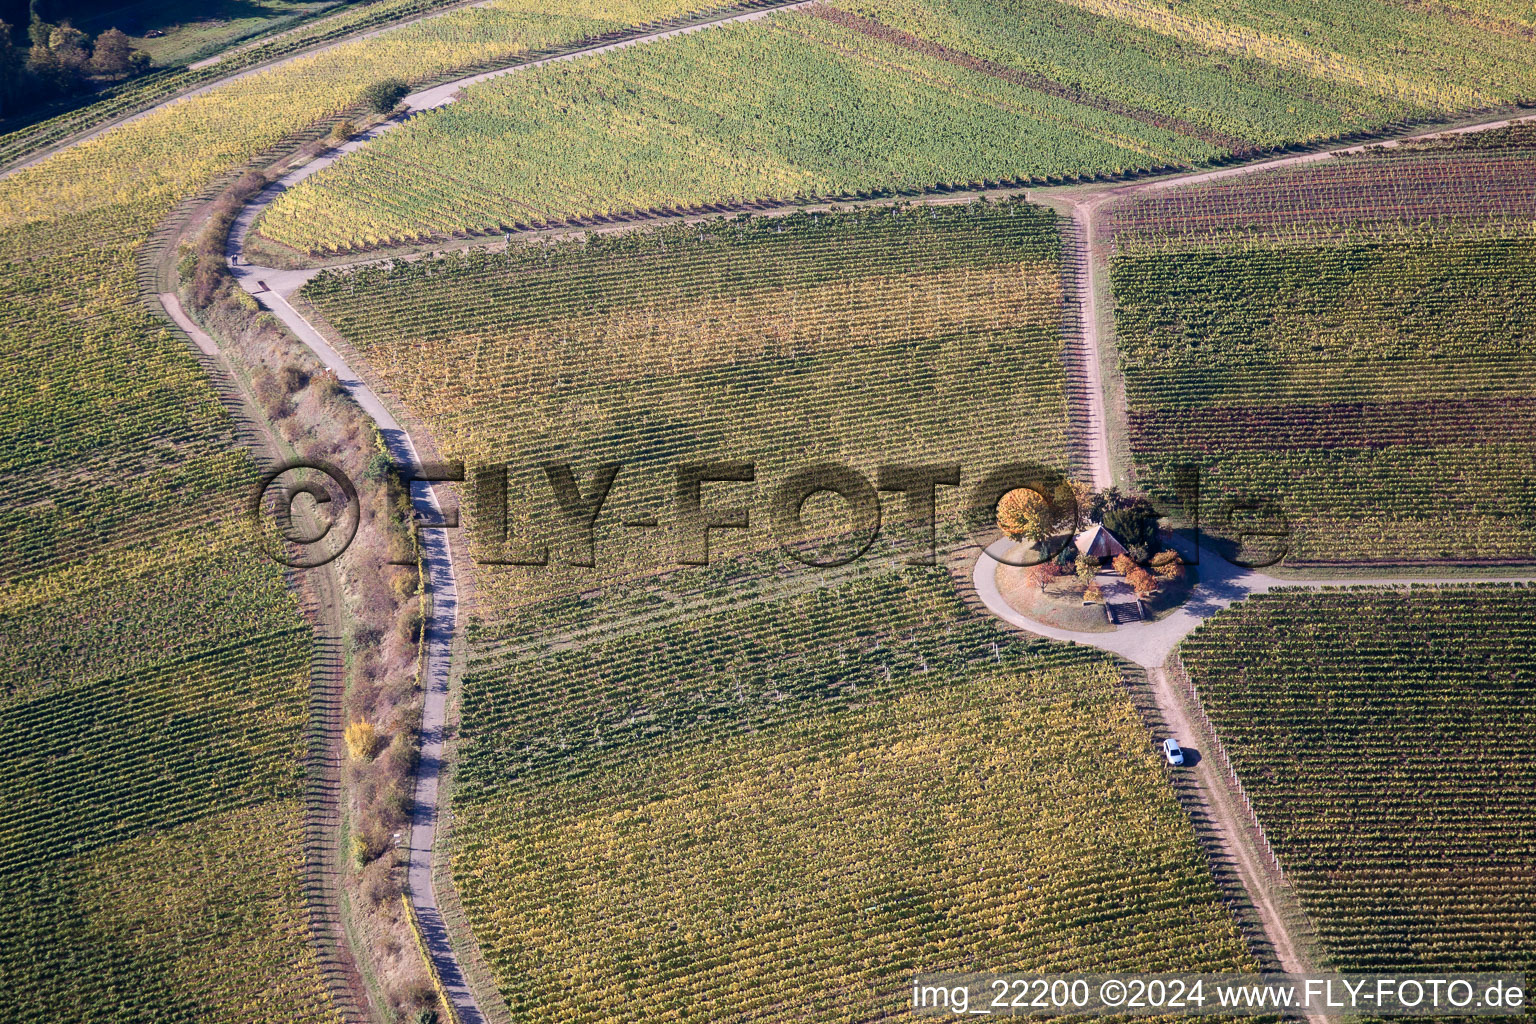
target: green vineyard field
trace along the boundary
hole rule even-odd
[[[422,417],[441,451],[472,466],[507,464],[512,485],[511,523],[548,539],[554,500],[539,465],[567,461],[581,474],[606,461],[624,464],[599,521],[597,570],[569,569],[557,552],[549,569],[485,566],[476,576],[484,618],[495,622],[519,604],[575,593],[630,574],[676,566],[673,466],[681,462],[740,459],[755,462],[757,483],[734,492],[755,504],[746,540],[715,534],[727,555],[774,547],[764,497],[791,472],[822,461],[847,465],[874,479],[879,464],[960,463],[963,490],[1006,462],[1035,461],[1066,470],[1059,269],[1060,245],[1053,213],[1021,203],[759,218],[621,234],[321,274],[301,293],[335,333],[359,350],[405,405]],[[960,532],[957,488],[940,488],[940,534]],[[625,533],[618,522],[648,517],[659,520],[652,534]]]
[[[1276,593],[1258,596],[1210,621],[1181,646],[1181,656],[1266,831],[1334,967],[1365,970],[1469,969],[1531,971],[1536,965],[1536,658],[1531,651],[1536,589],[1519,585]]]
[[[1013,0],[1005,4],[842,0],[572,63],[545,66],[470,87],[461,101],[418,118],[280,196],[258,225],[265,237],[304,253],[325,254],[660,209],[960,187],[1002,181],[1044,182],[1196,165],[1536,99],[1536,78],[1523,44],[1501,28],[1396,5],[1377,5],[1372,17],[1353,17],[1346,2],[1179,6],[1177,11],[1135,0]],[[1336,52],[1308,38],[1325,35]]]
[[[480,946],[514,1014],[600,1020],[641,1004],[691,1020],[861,1020],[901,1010],[912,972],[999,963],[1018,968],[1252,969],[1253,963],[1214,887],[1189,825],[1163,780],[1115,666],[1081,649],[1018,640],[960,606],[943,572],[908,568],[784,599],[771,595],[673,625],[641,630],[540,658],[474,657],[467,674],[452,874]]]
[[[1290,563],[1528,560],[1536,547],[1536,364],[1531,361],[1536,285],[1536,136],[1524,129],[1434,143],[1126,201],[1110,212],[1115,328],[1129,414],[1129,450],[1147,487],[1171,495],[1177,465],[1194,463],[1203,469],[1202,526],[1223,533],[1223,507],[1233,501],[1277,501],[1293,528]]]

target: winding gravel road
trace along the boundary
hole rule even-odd
[[[452,103],[465,86],[540,65],[610,51],[730,23],[759,19],[774,11],[803,6],[812,0],[801,0],[675,28],[671,28],[471,76],[405,97],[405,117],[386,121],[279,179],[250,200],[236,217],[226,243],[225,257],[238,283],[303,341],[338,378],[342,387],[375,422],[396,466],[418,470],[423,466],[410,435],[349,363],[289,301],[291,295],[315,274],[315,270],[288,271],[246,263],[242,256],[251,226],[278,195],[418,113]],[[458,591],[448,533],[441,529],[424,529],[419,533],[431,610],[425,624],[424,701],[407,873],[409,898],[420,921],[428,951],[458,1018],[465,1024],[483,1024],[486,1020],[452,947],[434,888],[433,861],[439,814],[452,649],[458,625]],[[412,482],[412,505],[419,522],[440,523],[443,512],[431,483]],[[162,302],[201,347],[212,342],[187,319],[172,295]]]

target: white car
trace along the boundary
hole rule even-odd
[[[1162,747],[1166,760],[1170,765],[1179,766],[1184,764],[1184,754],[1181,747],[1175,739],[1169,738],[1163,741]]]

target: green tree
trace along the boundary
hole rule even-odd
[[[364,89],[361,99],[366,108],[373,112],[381,114],[389,113],[409,92],[409,85],[401,78],[393,77],[374,82]]]
[[[12,27],[0,20],[0,117],[9,116],[22,102],[29,89],[25,52],[12,43]]]
[[[95,74],[114,75],[126,73],[130,70],[130,58],[132,51],[127,35],[114,27],[98,34],[90,61],[90,68]]]
[[[1146,499],[1133,499],[1122,507],[1108,510],[1103,515],[1103,525],[1128,547],[1142,545],[1149,551],[1155,551],[1158,546],[1158,511]]]

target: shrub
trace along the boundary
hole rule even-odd
[[[1128,578],[1138,567],[1136,561],[1128,555],[1124,554],[1115,556],[1112,562],[1113,568],[1118,572]]]
[[[419,584],[419,574],[413,571],[403,571],[395,574],[391,580],[391,589],[397,601],[402,603],[414,596],[417,592]]]
[[[409,92],[409,85],[402,79],[393,77],[374,82],[364,89],[361,98],[366,108],[372,112],[380,114],[386,114],[392,111],[396,106]]]
[[[406,642],[414,644],[419,642],[421,637],[423,618],[420,609],[414,606],[403,609],[397,623],[397,629],[399,637]]]
[[[360,869],[366,868],[370,863],[376,860],[382,850],[373,843],[368,836],[361,832],[354,832],[351,838],[352,854],[354,865]]]
[[[370,459],[364,471],[365,478],[371,482],[378,482],[384,480],[393,467],[393,463],[389,456],[382,452],[376,452]]]
[[[371,760],[378,748],[380,741],[375,727],[367,720],[361,720],[346,726],[344,737],[349,753],[354,760],[361,761]]]
[[[325,399],[333,399],[340,398],[346,395],[346,390],[333,369],[327,368],[314,379],[318,382],[320,396]]]
[[[409,821],[414,802],[412,796],[401,782],[398,780],[389,784],[378,796],[375,808],[382,821],[392,828],[400,827]]]
[[[280,372],[282,386],[290,395],[301,391],[309,382],[309,374],[298,366],[293,364],[289,364],[284,366]]]
[[[1126,579],[1141,599],[1151,596],[1157,592],[1158,586],[1156,579],[1144,569],[1134,566],[1131,571],[1126,574]]]
[[[376,860],[363,868],[362,883],[362,893],[372,906],[379,906],[396,901],[400,898],[402,888],[396,876],[394,865],[384,860]]]
[[[1061,567],[1063,571],[1070,571],[1074,569],[1078,553],[1073,544],[1067,542],[1057,554],[1055,560],[1057,565]]]
[[[349,120],[343,119],[335,124],[332,129],[329,136],[332,141],[338,143],[345,141],[356,132],[356,127],[354,123]]]

